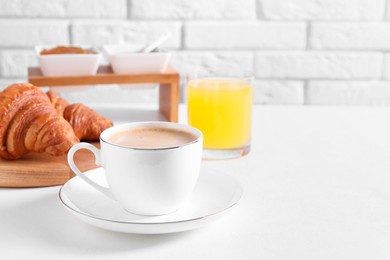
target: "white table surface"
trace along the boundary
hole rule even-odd
[[[71,216],[61,205],[57,195],[60,187],[25,189],[0,189],[0,259],[298,259],[390,259],[390,108],[366,107],[284,107],[255,107],[253,131],[252,151],[248,156],[234,160],[203,163],[208,167],[221,170],[237,178],[244,186],[244,196],[238,205],[221,219],[209,226],[188,232],[160,235],[140,235],[117,233],[92,227]]]

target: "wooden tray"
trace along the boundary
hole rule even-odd
[[[66,155],[55,157],[45,154],[31,153],[18,160],[9,161],[0,159],[0,187],[39,187],[61,185],[74,176],[74,174],[68,165]],[[84,171],[99,167],[95,163],[95,159],[92,152],[83,149],[77,152],[75,156],[75,161],[80,170]],[[96,146],[99,147],[99,143],[92,143]]]
[[[167,66],[166,70],[162,73],[140,74],[117,74],[113,73],[111,66],[100,66],[96,74],[95,75],[79,76],[62,76],[48,77],[43,75],[39,67],[32,67],[28,68],[28,81],[36,86],[44,86],[48,87],[53,86],[64,86],[70,88],[75,85],[90,85],[113,84],[150,83],[158,83],[160,88],[159,91],[159,110],[169,122],[178,122],[179,89],[180,76],[171,66]]]

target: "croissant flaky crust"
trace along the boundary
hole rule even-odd
[[[101,132],[113,125],[112,121],[104,117],[100,116],[97,112],[86,106],[82,104],[76,103],[67,106],[64,110],[63,117],[69,122],[73,129],[76,136],[81,140],[98,140]]]
[[[100,116],[97,112],[90,108],[82,104],[77,104],[79,103],[69,105],[67,101],[60,97],[58,95],[55,91],[51,90],[47,92],[47,94],[53,106],[57,110],[58,114],[62,115],[70,124],[74,131],[76,136],[81,140],[90,141],[99,139],[101,132],[110,127],[113,126],[113,122],[105,117]]]
[[[0,157],[6,159],[17,159],[30,152],[44,152],[56,156],[64,154],[69,150],[71,146],[80,141],[75,135],[71,125],[61,116],[56,111],[52,105],[49,98],[43,91],[31,84],[22,83],[11,85],[0,93]]]
[[[69,105],[69,103],[64,99],[59,96],[58,95],[55,90],[50,90],[46,93],[49,98],[52,105],[56,110],[58,114],[62,116],[64,111],[65,107]]]

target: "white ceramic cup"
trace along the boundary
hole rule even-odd
[[[78,143],[71,148],[68,153],[68,162],[72,170],[82,179],[96,189],[117,202],[126,210],[132,213],[142,215],[161,215],[170,213],[179,209],[189,196],[195,187],[199,174],[201,164],[203,136],[199,130],[191,126],[169,122],[136,122],[115,126],[105,130],[100,136],[100,150],[88,143]],[[108,142],[109,137],[126,129],[137,127],[147,127],[150,126],[171,128],[192,133],[196,138],[188,143],[166,148],[134,148],[122,146]],[[87,149],[93,152],[96,158],[96,164],[104,167],[108,188],[102,186],[92,181],[81,172],[74,163],[74,155],[76,151],[82,149]]]

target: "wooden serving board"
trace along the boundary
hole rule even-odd
[[[30,153],[24,156],[23,158],[11,161],[0,159],[0,187],[39,187],[59,185],[63,184],[75,175],[68,165],[66,155],[56,157],[45,154]],[[100,167],[95,164],[95,159],[91,151],[83,149],[77,152],[75,156],[75,162],[81,171],[84,171]],[[92,143],[96,146],[99,147],[99,143]]]

